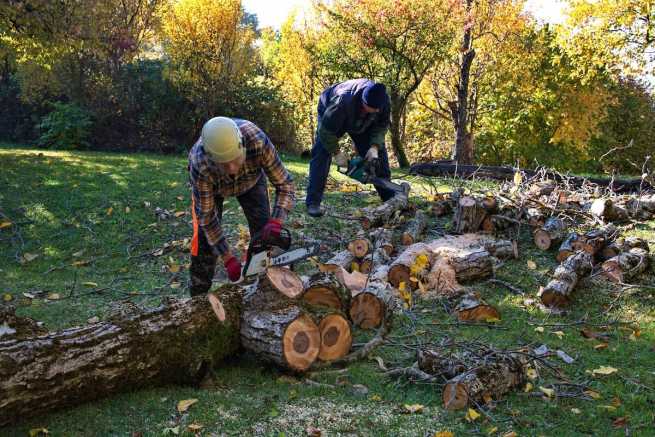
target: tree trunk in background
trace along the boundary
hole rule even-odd
[[[405,111],[406,100],[392,92],[390,96],[391,102],[391,122],[390,126],[391,138],[391,146],[401,168],[405,168],[409,167],[409,162],[406,156],[402,142],[401,133],[401,120],[404,109]]]
[[[475,52],[472,46],[472,23],[466,22],[465,26],[463,40],[461,48],[462,54],[460,66],[460,76],[457,88],[457,102],[452,102],[451,109],[455,130],[455,145],[453,150],[452,159],[459,164],[473,164],[473,142],[472,135],[467,132],[468,118],[469,83],[471,66],[475,56]],[[467,0],[467,16],[470,20],[472,5],[474,0]]]

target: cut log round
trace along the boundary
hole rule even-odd
[[[535,231],[533,236],[535,244],[538,248],[545,251],[558,244],[563,240],[566,233],[566,225],[562,219],[555,217],[548,218],[543,226]]]
[[[363,291],[358,293],[353,297],[350,312],[350,316],[354,325],[364,329],[370,329],[377,328],[383,320],[386,313],[392,304],[394,298],[391,292],[387,286],[381,283],[372,283]]]
[[[501,316],[497,309],[483,301],[477,293],[467,293],[462,299],[455,309],[454,312],[459,321],[495,321],[500,320]]]
[[[404,246],[408,246],[413,244],[418,241],[420,236],[423,232],[427,226],[427,215],[421,211],[417,211],[415,217],[409,221],[404,232],[403,233],[401,238],[401,242]]]
[[[411,268],[415,263],[417,256],[424,255],[429,258],[430,251],[428,246],[423,243],[415,243],[405,249],[391,265],[388,272],[388,282],[396,288],[400,287],[400,282],[404,282],[406,286],[414,289],[418,287],[417,283],[409,280],[412,276]],[[417,272],[418,277],[429,272],[429,260],[425,268],[421,272]]]
[[[347,311],[350,306],[351,293],[338,279],[334,273],[326,272],[319,272],[310,277],[305,291],[302,297],[302,301],[307,305],[316,307],[331,308],[340,311]]]
[[[387,256],[391,256],[394,249],[392,241],[393,237],[393,233],[391,229],[379,228],[371,232],[371,237],[375,243],[375,247],[383,249],[387,255]]]
[[[528,208],[526,212],[526,218],[530,227],[540,227],[545,224],[546,218],[540,209],[536,208]]]
[[[442,399],[445,409],[450,410],[462,409],[469,405],[485,405],[485,398],[499,399],[513,389],[524,385],[526,381],[526,360],[518,354],[504,354],[484,358],[476,367],[454,377],[445,384],[442,395]]]
[[[318,327],[311,317],[303,312],[300,308],[294,306],[286,309],[272,311],[256,309],[248,309],[243,312],[241,326],[241,338],[243,346],[257,355],[282,367],[297,371],[307,370],[317,358],[320,350],[321,339]]]
[[[459,199],[453,220],[454,228],[455,232],[460,233],[476,232],[480,230],[483,221],[486,215],[486,212],[481,203],[471,196],[464,196]]]
[[[592,268],[592,255],[583,251],[581,251],[569,257],[557,267],[553,275],[553,279],[540,291],[541,302],[548,307],[562,307],[568,305],[570,301],[570,296],[581,278],[589,274]]]
[[[160,307],[144,309],[133,306],[117,312],[109,320],[80,327],[73,327],[32,337],[0,336],[0,426],[50,411],[105,397],[115,393],[160,385],[198,382],[209,368],[225,357],[234,354],[239,346],[239,310],[241,299],[240,286],[229,285],[219,289],[220,299],[226,313],[226,322],[219,323],[206,295],[188,299],[169,299]]]
[[[381,265],[389,263],[389,257],[386,251],[382,248],[377,248],[373,253],[366,256],[361,262],[359,267],[359,271],[367,275],[373,267],[373,269]]]
[[[605,246],[615,240],[618,233],[616,228],[613,224],[609,224],[598,229],[594,229],[579,236],[572,244],[575,251],[581,250],[594,255],[598,254]]]
[[[350,350],[352,343],[352,337],[350,324],[347,319],[340,314],[329,314],[322,318],[318,326],[320,333],[321,343],[318,358],[323,361],[332,361],[344,357]]]
[[[354,262],[354,257],[349,250],[343,250],[333,255],[333,257],[328,260],[324,265],[333,265],[343,267],[345,270],[350,271],[353,260]]]
[[[269,267],[259,277],[255,287],[257,292],[245,294],[246,306],[269,309],[286,308],[297,303],[299,297],[304,293],[304,288],[302,280],[295,272],[283,267]]]
[[[407,193],[403,194],[400,193],[395,195],[390,199],[378,206],[373,208],[364,208],[361,213],[360,222],[364,230],[381,226],[387,224],[395,213],[408,208],[408,188]]]
[[[351,254],[356,258],[362,258],[368,254],[371,249],[371,245],[367,238],[358,238],[351,241],[348,245],[348,249]]]
[[[561,263],[570,256],[575,253],[574,243],[580,236],[576,233],[569,233],[560,246],[558,253],[556,256],[556,260]]]
[[[606,261],[602,265],[602,273],[605,278],[612,282],[619,283],[624,283],[641,274],[647,269],[649,262],[649,255],[647,251],[638,247],[622,253]]]

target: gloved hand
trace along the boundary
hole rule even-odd
[[[280,219],[270,218],[262,230],[262,239],[265,241],[269,241],[272,239],[279,238],[281,233],[282,227],[282,223]]]
[[[378,146],[376,145],[371,145],[365,156],[365,160],[368,161],[372,161],[378,159]]]
[[[340,152],[335,156],[334,160],[335,164],[339,167],[343,168],[347,168],[348,166],[349,160],[348,156],[344,153]]]
[[[241,264],[235,256],[231,255],[225,261],[224,259],[224,264],[228,277],[231,282],[237,282],[241,276],[241,272],[242,268]]]

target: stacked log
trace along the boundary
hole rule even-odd
[[[616,239],[618,232],[616,228],[613,224],[609,224],[600,228],[589,231],[579,236],[572,244],[573,249],[576,251],[582,250],[595,256],[601,252],[606,245],[611,243]]]
[[[476,232],[480,230],[482,223],[487,215],[486,209],[485,208],[481,201],[472,196],[461,196],[458,201],[453,219],[453,228],[456,233],[463,233]]]
[[[580,279],[589,274],[592,268],[593,256],[589,253],[584,251],[580,251],[566,259],[557,267],[553,275],[553,279],[539,292],[542,304],[548,307],[563,307],[569,304],[571,299],[571,295],[578,283]]]
[[[35,331],[33,336],[26,330],[0,336],[0,426],[49,411],[90,401],[119,392],[160,385],[199,382],[209,368],[238,350],[241,300],[240,287],[229,285],[218,289],[224,321],[220,323],[206,295],[185,299],[169,299],[159,307],[147,309],[131,306],[117,312],[107,321],[50,332]],[[36,325],[33,321],[24,323],[15,318],[9,318],[8,327]]]
[[[354,325],[364,329],[370,329],[377,328],[383,321],[386,314],[394,307],[395,303],[394,297],[387,285],[380,282],[372,282],[362,291],[355,294],[353,298],[349,313]]]
[[[648,268],[649,262],[649,255],[648,251],[640,247],[634,247],[615,256],[602,263],[602,273],[605,278],[612,282],[619,283],[625,283],[643,273]]]
[[[570,256],[574,254],[576,250],[573,244],[579,239],[579,235],[573,231],[573,233],[569,233],[560,246],[558,253],[556,256],[556,260],[561,263]]]
[[[563,241],[566,234],[566,225],[562,219],[555,217],[550,217],[545,222],[543,226],[535,231],[533,235],[535,245],[540,249],[545,251],[558,244]]]
[[[594,216],[606,222],[613,222],[626,220],[628,217],[628,211],[624,208],[616,204],[609,198],[600,198],[593,201],[590,206],[589,212]]]

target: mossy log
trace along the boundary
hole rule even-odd
[[[571,299],[571,295],[578,283],[580,279],[587,275],[591,272],[593,260],[592,255],[584,251],[580,251],[564,260],[556,269],[553,275],[553,279],[539,292],[540,297],[543,304],[548,307],[562,307],[568,305]]]
[[[239,287],[231,285],[218,290],[226,316],[224,323],[219,321],[206,295],[185,299],[170,299],[159,307],[146,309],[131,306],[102,322],[32,336],[0,335],[0,426],[50,411],[105,397],[115,393],[160,385],[198,382],[209,368],[238,349],[241,295]]]

